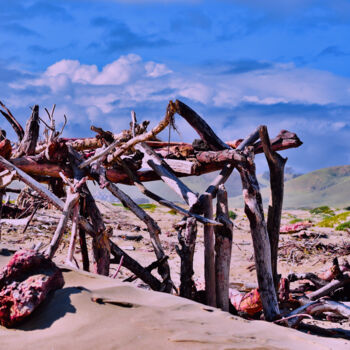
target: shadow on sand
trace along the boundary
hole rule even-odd
[[[81,287],[68,287],[56,291],[49,296],[33,313],[28,319],[17,328],[24,331],[29,331],[49,328],[54,322],[63,317],[68,313],[76,313],[76,309],[71,303],[71,295],[77,294],[81,293],[85,289]]]

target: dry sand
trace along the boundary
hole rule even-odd
[[[164,349],[341,349],[350,349],[350,342],[340,339],[333,339],[314,336],[260,321],[247,321],[209,307],[178,297],[149,291],[105,277],[67,270],[64,274],[66,283],[64,288],[58,292],[47,302],[18,330],[8,330],[0,327],[0,349],[151,349],[155,348]],[[100,208],[113,230],[113,239],[122,247],[133,247],[134,251],[127,251],[144,266],[156,260],[144,225],[135,219],[131,212],[107,203],[99,203]],[[238,217],[235,221],[234,240],[231,269],[231,285],[240,287],[242,291],[247,283],[254,284],[256,280],[255,272],[247,269],[253,262],[253,250],[249,232],[248,222],[241,209],[237,209]],[[3,224],[0,246],[9,246],[15,248],[30,246],[39,240],[48,243],[54,229],[58,212],[45,211],[37,214],[38,220],[31,225],[25,235],[21,234],[23,226],[16,228]],[[172,227],[182,216],[170,214],[167,208],[159,208],[151,214],[158,222],[163,233],[161,238],[171,267],[172,277],[178,286],[179,280],[179,259],[175,251],[178,236]],[[279,270],[285,276],[290,272],[310,271],[319,272],[326,270],[331,264],[332,256],[325,253],[311,254],[301,258],[288,253],[280,258]],[[203,282],[203,232],[199,229],[195,260],[195,277],[199,287]],[[318,239],[323,242],[342,242],[349,237],[346,233],[336,232],[330,229],[310,228],[312,232],[328,233],[328,238]],[[310,214],[305,211],[290,211],[283,214],[283,222],[288,223],[292,217],[308,218]],[[117,236],[122,234],[141,235],[145,237],[139,242],[125,241]],[[65,242],[56,259],[57,263],[63,263],[69,238],[67,235]],[[288,244],[292,240],[289,235],[282,235],[280,245]],[[123,267],[117,278],[123,279],[131,274]],[[91,301],[94,294],[106,302],[101,304]],[[41,218],[50,214],[52,221],[52,225]],[[327,322],[326,328],[336,328],[340,325]],[[5,264],[7,258],[0,257],[0,265]],[[112,274],[117,266],[113,265]],[[134,284],[142,285],[139,280]],[[307,240],[309,245],[314,240]],[[79,262],[79,254],[75,254]]]
[[[34,349],[38,350],[79,349],[144,349],[231,349],[348,349],[350,343],[344,340],[326,339],[301,333],[295,330],[284,328],[261,321],[247,321],[218,310],[175,296],[143,290],[129,284],[123,284],[109,278],[73,271],[65,270],[64,275],[66,283],[63,289],[58,291],[47,301],[18,329],[6,329],[0,326],[0,349]],[[8,258],[0,257],[0,265],[4,265]],[[98,302],[94,302],[91,298],[98,298]]]

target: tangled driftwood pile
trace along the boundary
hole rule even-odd
[[[97,127],[91,127],[97,137],[70,139],[61,137],[63,129],[57,132],[54,117],[54,109],[50,112],[46,110],[49,119],[46,123],[39,115],[39,107],[35,106],[24,130],[7,108],[2,103],[0,111],[11,124],[18,136],[18,143],[10,143],[3,131],[0,144],[0,175],[1,195],[5,194],[8,186],[15,178],[20,180],[63,213],[49,245],[41,254],[49,258],[54,257],[70,217],[72,219],[71,240],[67,261],[73,265],[74,242],[79,238],[84,270],[91,270],[86,241],[86,234],[92,236],[93,271],[108,276],[110,264],[121,264],[153,289],[170,293],[174,290],[181,296],[198,300],[200,294],[193,280],[193,258],[196,244],[197,222],[204,224],[205,265],[205,303],[228,311],[230,307],[229,288],[229,275],[233,225],[229,219],[226,192],[223,185],[235,168],[241,176],[246,215],[249,219],[255,254],[255,264],[259,289],[251,293],[249,298],[260,303],[266,320],[275,320],[281,317],[281,311],[287,312],[300,305],[301,301],[291,303],[287,280],[282,279],[282,289],[277,293],[280,277],[277,272],[277,258],[283,195],[284,167],[286,160],[275,151],[301,146],[301,142],[295,134],[284,130],[271,141],[265,126],[258,127],[253,133],[243,140],[223,142],[199,115],[181,101],[169,102],[164,119],[157,125],[147,132],[148,122],[138,123],[134,112],[130,129],[114,134]],[[142,266],[114,243],[86,183],[91,179],[109,191],[146,224],[157,260],[146,268]],[[181,259],[181,282],[179,288],[172,282],[170,268],[160,238],[160,229],[156,221],[119,188],[116,183],[135,185],[140,191],[151,199],[182,214],[184,219],[177,224],[179,244],[177,251]],[[164,128],[174,126],[174,114],[182,116],[199,134],[202,141],[191,144],[159,141],[156,137]],[[255,173],[254,155],[264,152],[270,169],[271,201],[268,210],[267,222],[265,222],[261,197]],[[196,194],[181,181],[181,177],[207,173],[221,169],[220,174],[201,195]],[[160,179],[184,199],[187,209],[148,190],[144,183]],[[338,286],[347,283],[349,277],[343,272],[328,283]],[[288,325],[295,325],[296,313],[305,312],[305,308],[297,309],[287,321]],[[231,294],[231,301],[239,309],[246,297],[234,298]],[[39,141],[40,124],[44,124],[45,141]],[[326,294],[319,290],[310,300],[314,300]],[[217,202],[215,219],[212,201],[216,196]],[[152,274],[152,270],[157,268],[160,278]],[[329,290],[330,286],[322,281],[322,288]],[[146,164],[151,170],[144,170]]]

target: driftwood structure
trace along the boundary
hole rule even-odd
[[[80,244],[84,270],[90,270],[90,264],[85,235],[92,236],[93,264],[92,271],[108,276],[111,263],[121,264],[135,275],[131,279],[139,278],[152,289],[169,293],[177,289],[171,278],[171,273],[160,237],[161,231],[156,221],[119,188],[117,184],[135,185],[145,196],[183,215],[183,220],[177,224],[179,243],[177,251],[181,259],[181,282],[178,293],[185,298],[197,299],[197,292],[193,277],[193,258],[195,251],[198,222],[204,225],[205,303],[229,311],[229,278],[233,225],[228,216],[227,195],[223,185],[235,168],[241,175],[246,214],[249,219],[254,248],[258,284],[265,320],[276,320],[280,314],[276,289],[278,284],[277,263],[277,249],[283,197],[283,171],[286,160],[279,155],[277,151],[300,146],[301,142],[296,134],[283,130],[273,139],[269,138],[266,126],[259,127],[244,139],[224,142],[198,114],[179,100],[168,104],[164,118],[148,131],[149,122],[138,123],[134,111],[129,129],[116,134],[91,126],[97,137],[89,138],[62,138],[63,129],[57,132],[54,117],[55,108],[46,112],[49,120],[45,121],[39,116],[39,106],[35,106],[24,130],[6,106],[0,102],[0,112],[8,120],[18,136],[17,142],[12,144],[3,132],[0,144],[0,164],[1,194],[5,193],[12,180],[19,179],[63,213],[49,246],[42,253],[49,258],[54,257],[69,219],[72,219],[72,235],[66,263],[74,265],[74,248],[77,239]],[[96,203],[86,184],[91,179],[109,191],[138,218],[146,224],[156,258],[154,263],[146,267],[142,266],[112,241]],[[176,114],[184,118],[197,132],[202,141],[191,144],[159,141],[156,136],[167,127],[174,127],[174,118]],[[255,173],[254,156],[264,152],[270,169],[272,201],[269,207],[267,222],[264,217],[261,195]],[[201,195],[194,192],[181,181],[181,177],[205,174],[219,170],[219,175]],[[161,179],[187,203],[187,208],[170,201],[147,189],[145,182]],[[40,125],[44,125],[45,140],[39,141]],[[217,198],[216,213],[214,218],[213,198]],[[151,273],[154,268],[158,269],[159,277]]]

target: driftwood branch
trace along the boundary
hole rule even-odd
[[[20,144],[17,152],[16,157],[23,155],[28,155],[26,156],[34,155],[39,135],[39,106],[35,105],[32,111],[32,116],[27,120],[25,132]]]
[[[148,146],[143,143],[139,143],[135,148],[141,151],[144,155],[144,159],[147,163],[160,177],[164,182],[166,184],[180,196],[191,207],[197,200],[197,195],[193,192],[180,180],[177,177],[169,166]]]
[[[243,196],[245,203],[245,212],[249,220],[253,242],[254,250],[255,263],[260,294],[263,306],[265,319],[270,321],[276,318],[279,314],[279,310],[276,292],[274,286],[271,263],[271,254],[269,238],[264,217],[261,194],[260,195],[258,180],[257,182],[255,171],[255,166],[253,158],[252,149],[247,155],[248,162],[245,167],[238,165],[237,168],[241,177],[243,188]]]
[[[215,254],[214,245],[215,247],[214,229],[212,225],[204,225],[204,260],[205,284],[206,300],[207,304],[211,306],[216,307],[216,292],[215,269]],[[204,216],[209,219],[213,220],[213,209],[212,196],[206,193],[203,208],[204,206]]]
[[[142,221],[146,224],[151,240],[152,245],[156,256],[158,260],[163,258],[165,255],[159,236],[162,233],[158,225],[152,217],[150,216],[140,207],[125,193],[121,190],[114,184],[108,183],[106,187],[111,193],[121,201],[124,206],[128,208]],[[170,273],[170,269],[167,261],[165,260],[163,265],[159,267],[159,272],[167,286],[165,289],[167,292],[171,292],[173,284],[171,280]]]
[[[287,159],[280,156],[279,154],[272,150],[268,133],[266,126],[260,126],[260,137],[262,145],[268,164],[270,172],[270,182],[271,194],[270,203],[268,207],[268,212],[267,227],[271,249],[271,260],[272,270],[275,287],[277,290],[279,279],[277,270],[278,248],[281,219],[283,203],[284,183],[284,169]]]
[[[214,227],[215,235],[215,250],[216,254],[215,261],[216,289],[217,307],[218,307],[225,311],[229,311],[229,285],[230,267],[232,247],[232,237],[233,225],[229,218],[227,194],[224,185],[220,185],[218,190],[217,197],[216,220],[222,223],[223,227]]]
[[[18,137],[19,141],[21,141],[22,140],[24,135],[24,131],[22,127],[19,123],[15,118],[8,108],[0,101],[0,106],[6,111],[4,111],[0,109],[0,113],[4,116],[11,125],[16,133]]]
[[[193,260],[194,256],[197,233],[197,224],[195,218],[191,217],[187,218],[186,222],[184,235],[182,235],[183,227],[180,227],[178,231],[178,238],[180,246],[176,246],[176,250],[181,259],[180,278],[181,281],[180,286],[180,296],[190,299],[195,300],[196,288],[193,278],[194,273],[193,266]]]
[[[50,259],[52,259],[58,248],[64,233],[72,210],[75,205],[79,199],[79,195],[78,193],[74,193],[69,189],[67,192],[67,197],[63,210],[60,220],[53,237],[45,253]]]

